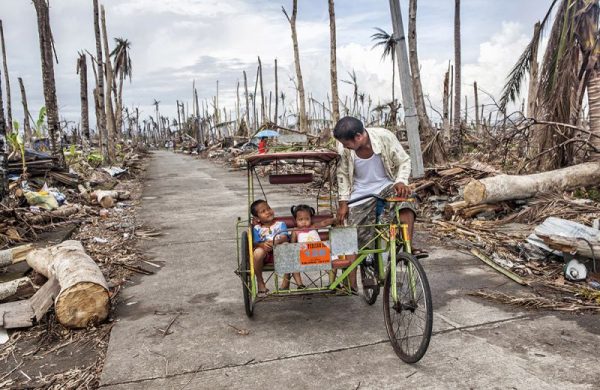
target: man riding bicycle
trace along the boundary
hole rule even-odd
[[[366,129],[361,121],[353,117],[346,116],[338,121],[333,132],[335,138],[343,145],[344,149],[338,151],[341,157],[337,170],[337,176],[339,197],[338,212],[338,223],[342,224],[347,217],[350,225],[366,225],[375,223],[376,198],[369,198],[350,204],[347,203],[362,196],[374,193],[384,197],[397,196],[404,198],[410,197],[411,190],[407,183],[411,169],[411,163],[410,158],[394,134],[389,130],[382,128],[372,128]],[[412,239],[414,223],[416,215],[416,203],[407,201],[395,204],[401,208],[399,213],[400,223],[408,225],[408,238]],[[358,241],[359,247],[363,247],[370,239],[370,228],[358,228]],[[356,291],[357,287],[355,270],[349,276],[352,289]],[[389,213],[384,213],[383,218]]]

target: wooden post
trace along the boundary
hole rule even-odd
[[[397,45],[396,52],[400,78],[407,133],[408,138],[412,169],[412,177],[417,178],[424,176],[424,169],[419,134],[418,121],[413,94],[412,82],[409,70],[408,56],[399,0],[391,0],[389,1],[394,31],[394,35],[397,41]]]

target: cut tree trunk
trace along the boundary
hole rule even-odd
[[[80,241],[69,240],[55,246],[34,251],[27,256],[27,262],[33,269],[49,278],[55,277],[61,286],[55,301],[55,310],[58,321],[65,326],[71,328],[80,328],[88,326],[88,324],[100,322],[106,319],[109,309],[109,297],[108,286],[102,273],[93,259],[86,254]]]
[[[594,185],[600,181],[600,162],[590,162],[556,170],[530,175],[500,175],[479,180],[473,180],[464,187],[464,200],[471,205],[483,203],[493,203],[506,200],[525,199],[544,193]]]

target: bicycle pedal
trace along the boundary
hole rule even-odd
[[[415,255],[414,255],[417,259],[421,259],[429,257],[429,254],[427,253],[420,253]]]

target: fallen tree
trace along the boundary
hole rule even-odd
[[[589,162],[560,169],[531,175],[500,175],[478,180],[473,180],[464,187],[464,200],[470,205],[475,205],[483,203],[494,203],[505,200],[522,199],[533,197],[539,194],[595,185],[600,182],[600,162]]]
[[[56,297],[55,304],[55,310],[58,321],[66,327],[79,328],[84,327],[93,322],[100,322],[106,319],[109,309],[109,299],[108,286],[102,273],[91,257],[87,255],[81,243],[74,240],[69,240],[55,246],[34,251],[28,254],[27,262],[33,269],[49,278],[55,277],[60,286],[60,291]]]
[[[33,246],[30,244],[20,246],[4,250],[0,250],[0,267],[4,267],[25,260],[28,253],[33,250]]]

